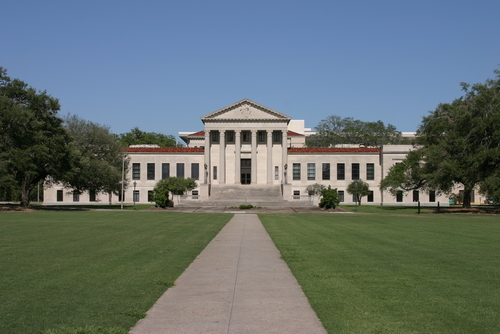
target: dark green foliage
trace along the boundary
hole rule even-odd
[[[172,177],[158,181],[153,190],[153,200],[158,207],[164,208],[169,206],[173,206],[173,202],[169,198],[169,192],[173,195],[182,195],[186,191],[190,191],[196,187],[196,180],[192,178]]]
[[[252,209],[253,207],[253,205],[240,205],[239,208],[240,209],[244,210],[247,209]]]
[[[425,167],[421,162],[423,158],[421,150],[415,150],[409,152],[404,160],[391,166],[387,175],[381,182],[379,187],[383,191],[388,191],[395,197],[398,191],[408,192],[409,191],[426,189],[426,181],[427,179]]]
[[[307,137],[306,142],[308,147],[327,147],[334,146],[338,144],[355,144],[368,147],[378,147],[387,144],[397,144],[402,142],[401,133],[396,130],[395,126],[389,124],[386,126],[382,121],[372,122],[365,122],[351,118],[342,118],[339,116],[330,116],[326,119],[321,121],[319,125],[315,128],[317,134]]]
[[[337,188],[333,189],[329,185],[328,188],[324,188],[320,190],[321,195],[321,199],[319,205],[319,207],[327,209],[333,209],[337,207],[340,202],[340,200],[338,194]]]
[[[354,180],[348,185],[347,190],[348,194],[356,195],[358,205],[362,205],[361,204],[362,197],[369,195],[370,192],[368,183],[364,182],[364,181],[360,179],[358,180]]]
[[[152,132],[147,132],[141,131],[137,126],[129,132],[116,135],[116,139],[122,147],[127,147],[131,145],[146,144],[155,144],[161,147],[173,147],[177,146],[176,138],[172,135],[166,135],[158,133]]]

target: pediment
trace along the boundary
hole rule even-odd
[[[238,102],[201,117],[203,122],[229,122],[241,121],[245,122],[266,121],[276,122],[274,121],[288,122],[291,118],[288,116],[266,107],[247,99],[245,99]]]

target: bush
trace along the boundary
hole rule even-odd
[[[244,210],[245,209],[249,209],[253,208],[253,205],[240,205],[239,208],[240,209]]]
[[[337,188],[333,189],[329,186],[325,189],[321,189],[321,199],[319,205],[320,208],[330,209],[334,209],[340,202],[339,196],[338,195]]]

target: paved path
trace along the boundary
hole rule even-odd
[[[256,215],[252,214],[236,214],[180,277],[172,288],[167,291],[129,333],[134,334],[197,333],[226,333],[230,334],[243,333],[302,333],[326,333],[294,277]]]

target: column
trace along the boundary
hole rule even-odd
[[[203,171],[204,175],[204,184],[209,183],[210,160],[210,131],[206,130],[205,131],[204,152],[204,167]]]
[[[257,178],[257,130],[251,130],[251,184],[256,184]]]
[[[287,132],[288,131],[284,130],[282,132],[282,169],[284,173],[284,182],[282,183],[287,184],[288,182],[287,183],[288,174],[288,170],[285,171],[285,166],[287,166]]]
[[[267,130],[267,143],[266,141],[267,147],[267,184],[272,184],[273,182],[273,178],[274,172],[273,173],[272,153],[272,144],[273,146],[272,137],[272,130]]]
[[[225,142],[225,130],[220,130],[219,137],[220,148],[219,149],[219,184],[225,184],[225,174],[226,176],[225,169],[225,151],[226,147]]]
[[[235,184],[240,184],[241,182],[241,130],[235,130]]]

